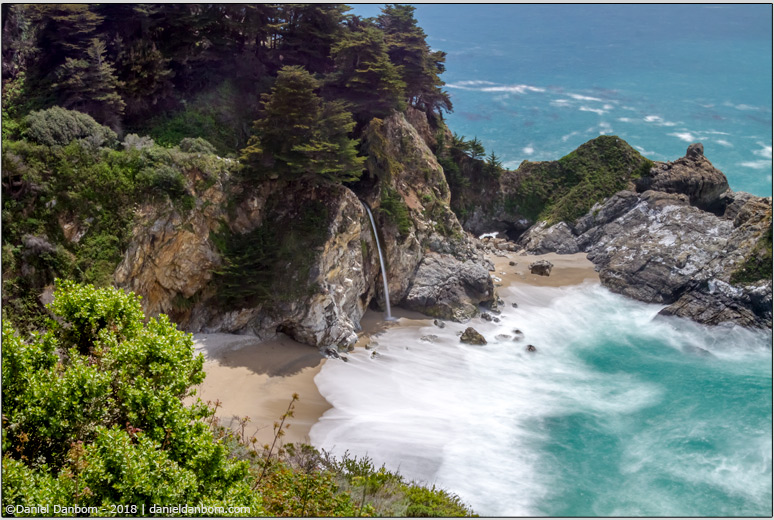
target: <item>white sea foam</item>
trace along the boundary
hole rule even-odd
[[[690,143],[696,142],[698,140],[696,136],[690,132],[674,132],[667,135],[676,137],[682,141]]]
[[[772,160],[757,160],[755,161],[745,161],[738,164],[744,167],[755,169],[766,169],[772,167]]]
[[[483,92],[504,92],[517,93],[522,94],[526,92],[545,92],[545,89],[528,85],[502,85],[500,86],[482,87],[480,90]]]
[[[522,150],[523,153],[527,155],[531,155],[534,154],[535,150],[533,146],[529,145],[527,146],[525,146]]]
[[[724,139],[716,139],[715,141],[716,143],[726,147],[733,147],[733,144],[728,141]]]
[[[753,152],[757,156],[769,159],[772,159],[772,146],[758,141],[758,145],[762,148]]]
[[[599,114],[597,115],[603,115],[608,112],[606,111],[608,110],[594,108],[586,106],[583,106],[579,107],[580,112],[581,111],[592,112]]]
[[[629,516],[640,513],[646,516],[696,512],[653,484],[659,475],[712,486],[723,486],[725,480],[739,479],[723,488],[750,498],[756,493],[765,498],[765,470],[771,471],[771,447],[762,441],[731,453],[749,453],[750,461],[718,455],[708,462],[680,451],[679,438],[696,434],[701,424],[692,424],[681,414],[673,423],[638,426],[638,415],[655,406],[673,401],[657,378],[646,380],[623,369],[597,370],[583,356],[595,354],[600,345],[618,344],[621,349],[643,349],[642,341],[673,346],[672,362],[691,363],[707,360],[692,351],[694,345],[712,353],[725,371],[735,371],[738,360],[747,360],[765,376],[771,361],[770,335],[739,328],[712,329],[674,318],[653,320],[662,306],[644,304],[613,294],[596,284],[563,288],[521,286],[500,288],[500,296],[507,301],[498,323],[476,318],[465,324],[449,322],[443,330],[422,319],[409,326],[390,328],[377,336],[379,357],[371,358],[371,351],[354,351],[346,364],[337,360],[325,364],[315,380],[321,393],[332,405],[310,432],[311,443],[339,454],[367,455],[410,478],[437,484],[458,494],[482,516],[543,516],[549,504],[562,497],[565,468],[545,448],[554,434],[548,425],[552,418],[579,415],[593,418],[604,431],[617,431],[630,442],[624,446],[620,469],[626,482],[619,485],[614,496],[599,495],[591,507],[594,514]],[[461,345],[457,334],[472,325],[490,341],[484,346]],[[663,349],[644,351],[645,359],[669,356]],[[520,341],[513,338],[516,327],[525,335]],[[527,343],[537,346],[534,354],[524,350]],[[749,435],[742,435],[738,442],[749,442]]]
[[[576,100],[583,101],[590,101],[603,102],[603,99],[602,99],[595,97],[577,94],[568,93],[569,97],[570,97]]]

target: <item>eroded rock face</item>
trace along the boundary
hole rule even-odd
[[[345,186],[299,182],[266,181],[254,187],[250,194],[228,193],[222,178],[203,193],[196,193],[196,208],[185,213],[171,205],[148,205],[138,210],[132,241],[114,275],[115,284],[140,294],[147,315],[167,314],[187,331],[244,333],[267,339],[282,331],[297,340],[323,349],[332,346],[345,347],[354,343],[361,317],[372,300],[384,302],[378,254],[369,219],[357,195]],[[387,273],[392,304],[402,302],[409,308],[443,318],[463,319],[476,313],[477,304],[491,302],[495,296],[486,263],[449,208],[449,192],[442,170],[420,133],[399,113],[381,123],[381,151],[388,155],[394,168],[388,179],[378,181],[367,200],[373,209],[388,268]],[[233,234],[244,234],[268,223],[290,218],[311,202],[324,203],[328,214],[323,244],[316,249],[307,280],[299,281],[310,289],[303,296],[244,307],[225,308],[220,302],[213,277],[223,260],[210,235],[225,224]],[[410,227],[401,231],[387,212],[379,211],[384,181],[407,207]],[[288,276],[294,273],[293,259],[288,259]],[[228,210],[228,200],[239,201]]]
[[[494,288],[488,273],[487,262],[464,231],[453,212],[449,209],[450,193],[443,171],[422,136],[402,114],[394,114],[374,127],[368,144],[374,156],[387,156],[391,158],[390,171],[381,173],[379,188],[368,201],[374,209],[388,268],[388,284],[392,303],[436,317],[460,320],[473,316],[479,303],[490,304],[494,297]],[[402,234],[389,216],[380,211],[382,183],[400,195],[407,209],[410,225],[408,232]],[[383,300],[381,285],[376,285],[377,299]],[[435,269],[447,276],[442,281]]]
[[[402,303],[404,307],[435,317],[457,321],[463,321],[478,314],[478,303],[491,300],[494,292],[493,284],[487,269],[482,264],[469,260],[463,262],[452,256],[429,252],[423,259],[414,277],[410,288]]]

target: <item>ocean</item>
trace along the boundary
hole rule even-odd
[[[367,455],[406,476],[447,488],[485,516],[772,516],[772,333],[731,327],[705,327],[683,319],[656,317],[661,307],[633,301],[593,284],[556,288],[500,287],[506,305],[499,323],[477,319],[439,329],[429,320],[402,323],[377,336],[379,357],[362,349],[351,354],[348,363],[327,362],[314,381],[332,407],[309,432],[313,445],[341,454]],[[442,5],[422,4],[415,13],[433,48],[448,51],[445,79],[456,110],[446,120],[455,133],[478,138],[514,169],[524,160],[556,160],[598,134],[617,134],[654,161],[682,157],[689,143],[702,141],[707,158],[727,175],[731,188],[765,196],[772,192],[772,5]],[[461,344],[456,334],[471,324],[491,341],[481,347]],[[356,5],[355,15],[378,15],[378,5]],[[525,339],[515,342],[513,329],[523,331]],[[526,352],[526,343],[535,344],[537,352]]]
[[[312,444],[337,454],[366,455],[409,478],[438,485],[457,494],[482,516],[770,516],[772,512],[772,407],[771,332],[719,327],[708,328],[680,318],[655,318],[662,306],[640,303],[612,293],[598,285],[580,285],[561,288],[516,287],[498,289],[506,304],[499,324],[476,318],[465,324],[449,323],[441,330],[429,320],[405,321],[374,337],[378,357],[361,348],[350,354],[348,362],[328,361],[314,380],[320,392],[333,405],[310,430]],[[472,325],[490,341],[484,347],[461,344],[457,334]],[[526,352],[526,344],[534,344],[538,352]],[[516,341],[515,328],[525,335]]]
[[[446,72],[442,75],[455,108],[446,118],[451,130],[468,138],[478,137],[489,151],[493,149],[509,168],[516,168],[523,161],[556,160],[600,134],[618,135],[651,160],[668,161],[684,156],[689,143],[703,142],[706,157],[728,177],[731,188],[762,196],[772,195],[772,5],[599,5],[417,4],[415,15],[433,49],[447,51]],[[380,5],[353,4],[353,13],[363,16],[378,16]]]

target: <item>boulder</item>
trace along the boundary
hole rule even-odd
[[[429,253],[423,259],[411,283],[408,293],[400,304],[405,308],[443,319],[462,321],[478,314],[478,304],[482,302],[491,302],[494,297],[494,287],[487,268],[479,263],[471,260],[462,261],[452,256]]]
[[[553,267],[552,263],[546,260],[540,260],[529,264],[530,273],[542,276],[550,276],[551,271]]]
[[[537,224],[531,228],[524,234],[519,242],[522,248],[533,254],[542,254],[553,252],[560,254],[573,254],[579,252],[579,248],[577,243],[576,238],[571,229],[566,223],[562,222],[549,227],[546,221]]]
[[[721,195],[729,189],[728,181],[724,174],[718,170],[704,157],[702,143],[696,143],[689,146],[685,157],[669,163],[656,163],[647,175],[643,175],[636,183],[637,191],[657,190],[669,193],[680,193],[688,195],[690,203],[698,208],[718,214],[722,214],[725,209],[724,201]]]
[[[482,345],[487,344],[486,339],[477,331],[471,327],[467,327],[460,337],[460,342],[476,345]]]

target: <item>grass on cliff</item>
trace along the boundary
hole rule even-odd
[[[510,212],[523,215],[533,221],[546,220],[552,225],[561,221],[572,222],[587,213],[594,204],[630,186],[630,182],[647,173],[652,166],[652,162],[642,156],[619,137],[605,135],[583,144],[579,148],[557,161],[543,162],[524,162],[516,172],[517,179],[516,188],[505,197],[505,207]]]
[[[761,236],[758,240],[754,248],[739,268],[731,274],[730,283],[742,285],[753,283],[762,280],[772,280],[772,229],[769,224],[768,229]]]

